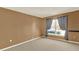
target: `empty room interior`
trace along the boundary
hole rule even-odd
[[[0,51],[79,51],[79,7],[0,7]]]

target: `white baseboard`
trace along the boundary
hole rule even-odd
[[[78,44],[79,46],[79,42],[73,41],[66,40],[62,39],[60,39],[57,41],[61,41],[69,43]],[[55,39],[57,38],[52,38]]]
[[[60,41],[71,43],[75,44],[79,44],[79,42],[67,40],[62,40]]]
[[[71,41],[67,41],[71,43],[79,44],[79,42]]]
[[[27,43],[40,38],[42,37],[38,37],[36,38],[35,38],[22,42],[11,46],[1,49],[0,50],[1,51],[2,51],[15,47],[25,43]]]

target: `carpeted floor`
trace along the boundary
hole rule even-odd
[[[26,43],[23,44],[12,48],[5,50],[8,51],[79,51],[79,45],[78,44],[74,44],[60,41],[47,39],[43,38],[35,40],[34,40],[30,42]]]

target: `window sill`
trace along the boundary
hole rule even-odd
[[[64,36],[54,35],[48,35],[48,38],[52,38],[53,40],[53,38],[60,39],[64,39]]]
[[[48,34],[48,36],[59,36],[64,37],[64,35],[60,35],[54,34]]]

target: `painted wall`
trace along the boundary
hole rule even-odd
[[[68,19],[68,30],[79,30],[79,11],[75,12],[73,12],[69,14]],[[79,42],[79,32],[69,32],[69,36],[68,34],[69,38],[70,41],[75,41]]]
[[[14,11],[2,8],[0,8],[0,49],[6,47],[10,46],[14,44],[18,43],[31,39],[31,38],[40,37],[42,32],[41,31],[41,24],[40,26],[41,22],[42,19],[37,17],[28,15]]]

